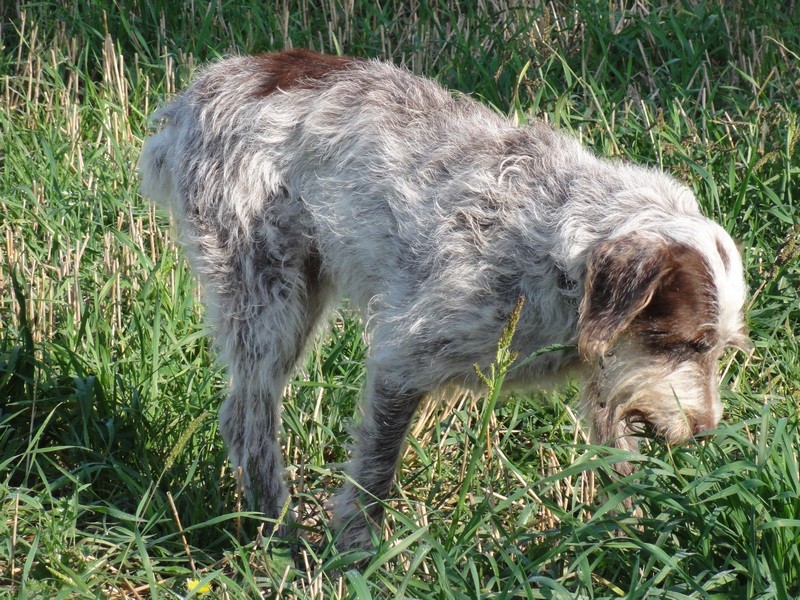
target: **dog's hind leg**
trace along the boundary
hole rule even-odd
[[[268,246],[266,240],[257,238],[247,243],[247,249],[238,249],[233,255],[232,282],[215,295],[216,340],[223,360],[227,364],[230,381],[229,395],[220,411],[220,431],[228,446],[232,464],[242,475],[242,484],[250,506],[261,510],[269,518],[278,519],[287,497],[279,439],[281,402],[284,386],[295,369],[314,330],[329,305],[331,288],[322,271],[319,258],[308,238],[283,235],[282,244]]]

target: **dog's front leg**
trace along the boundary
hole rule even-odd
[[[411,389],[383,369],[379,368],[372,362],[366,390],[362,419],[357,429],[354,453],[348,468],[351,479],[335,499],[334,507],[333,526],[340,531],[336,544],[339,549],[372,547],[372,527],[376,528],[379,536],[384,508],[382,502],[388,497],[394,475],[397,469],[406,435],[415,411],[425,394],[417,389]]]

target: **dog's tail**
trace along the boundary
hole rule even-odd
[[[179,104],[179,99],[153,113],[150,118],[150,126],[153,133],[145,142],[138,164],[138,170],[140,175],[142,195],[154,202],[171,208],[177,199],[176,183],[174,179],[176,154],[179,143],[180,128],[176,122],[176,118],[180,109]]]

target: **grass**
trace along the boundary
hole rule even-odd
[[[784,2],[550,2],[531,9],[497,0],[482,3],[336,1],[172,3],[155,0],[100,0],[92,3],[20,2],[2,5],[0,82],[0,596],[27,598],[297,597],[302,598],[788,598],[800,596],[800,338],[800,158],[800,10]],[[519,120],[545,119],[569,130],[598,152],[664,168],[693,186],[706,212],[741,241],[751,293],[748,317],[754,351],[727,357],[721,369],[727,417],[714,436],[697,445],[675,448],[655,444],[633,458],[640,470],[622,480],[611,477],[614,451],[589,445],[574,413],[577,388],[511,399],[489,412],[506,363],[498,364],[484,399],[452,394],[426,406],[416,423],[380,545],[363,572],[351,568],[362,556],[336,554],[325,521],[325,500],[344,477],[336,465],[346,459],[349,423],[358,403],[364,348],[356,320],[343,310],[289,391],[285,408],[285,446],[289,480],[307,531],[295,555],[278,539],[257,549],[253,533],[261,518],[241,508],[215,421],[224,386],[203,331],[202,314],[185,261],[170,240],[168,220],[138,197],[135,164],[152,108],[185,84],[196,65],[229,52],[258,52],[292,45],[393,60],[477,97]],[[642,510],[625,510],[626,499]]]

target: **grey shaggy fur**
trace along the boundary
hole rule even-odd
[[[185,92],[154,116],[161,128],[146,143],[140,164],[145,195],[172,208],[182,243],[201,282],[220,357],[228,366],[230,393],[220,412],[220,428],[253,502],[269,517],[277,517],[287,497],[278,439],[282,391],[319,324],[343,295],[362,311],[369,348],[363,407],[347,484],[335,500],[334,521],[341,530],[339,547],[364,547],[370,544],[370,522],[379,523],[411,419],[422,398],[445,385],[479,386],[473,366],[487,367],[494,358],[498,338],[520,296],[526,299],[512,347],[524,357],[550,344],[578,344],[578,349],[547,353],[508,374],[511,386],[542,386],[571,374],[585,380],[584,411],[598,441],[635,448],[636,422],[647,423],[672,442],[717,424],[721,414],[715,367],[723,348],[743,340],[741,313],[745,292],[740,257],[728,234],[701,214],[691,190],[656,170],[597,158],[568,136],[540,122],[520,128],[477,102],[387,63],[355,60],[330,63],[309,52],[224,59],[205,69]]]

